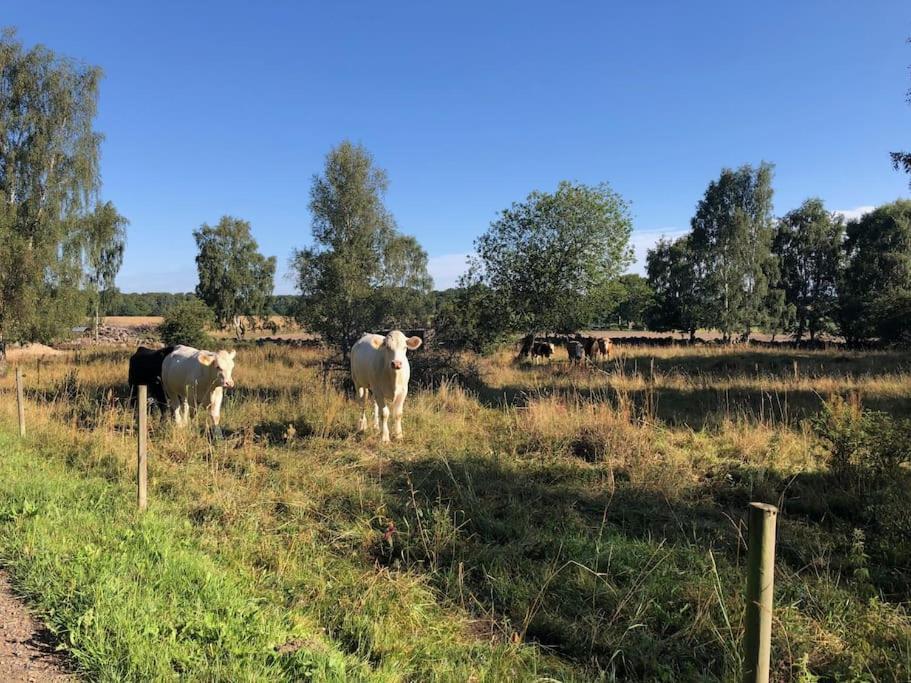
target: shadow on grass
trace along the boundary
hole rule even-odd
[[[510,463],[480,458],[456,462],[428,459],[398,463],[382,481],[390,516],[399,531],[391,537],[379,537],[373,549],[376,561],[425,573],[450,599],[461,603],[482,621],[499,623],[502,637],[532,641],[591,671],[611,671],[620,678],[640,680],[728,679],[736,666],[739,632],[722,636],[726,619],[737,623],[742,603],[745,528],[743,520],[749,501],[777,503],[782,509],[778,551],[781,604],[809,590],[822,574],[830,577],[833,599],[852,602],[859,610],[874,587],[889,594],[904,585],[904,594],[891,597],[906,600],[911,550],[888,561],[874,536],[879,530],[858,501],[838,500],[830,475],[808,474],[787,480],[774,473],[746,468],[715,472],[673,498],[630,483],[627,472],[569,462]],[[793,668],[816,644],[810,639],[803,643],[798,622],[782,627],[790,632],[786,653],[779,639],[775,656]],[[858,580],[855,527],[867,524],[870,580]],[[833,673],[847,670],[848,662],[835,657],[827,663]],[[807,582],[799,575],[811,567],[815,572]],[[812,618],[826,620],[829,606]]]

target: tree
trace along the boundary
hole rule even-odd
[[[177,303],[167,310],[159,329],[162,340],[168,346],[184,345],[203,349],[210,341],[205,329],[215,321],[211,310],[200,299],[192,298]]]
[[[300,322],[346,354],[353,344],[364,332],[378,328],[386,322],[401,322],[406,316],[410,300],[427,296],[433,284],[427,271],[427,255],[414,238],[398,234],[394,219],[382,202],[389,183],[385,171],[376,166],[370,153],[362,146],[345,141],[328,152],[323,173],[313,177],[310,205],[314,246],[294,252],[292,262],[301,296]]]
[[[100,135],[91,128],[96,111],[100,70],[58,56],[40,45],[26,50],[9,29],[0,36],[0,220],[0,339],[50,339],[67,330],[85,311],[79,288],[82,278],[79,223],[99,189],[98,163]]]
[[[112,202],[96,204],[94,211],[84,219],[84,245],[86,276],[87,285],[93,299],[95,336],[97,340],[104,296],[105,292],[113,289],[116,276],[122,266],[126,237],[126,227],[130,222],[118,213]]]
[[[733,333],[739,332],[746,339],[754,326],[762,324],[767,318],[766,304],[770,283],[777,281],[775,260],[771,250],[773,232],[772,209],[772,166],[763,162],[757,169],[745,164],[737,170],[723,169],[718,180],[710,183],[692,221],[691,248],[695,258],[704,270],[704,289],[707,323],[721,331],[725,341],[731,341]]]
[[[491,288],[485,284],[476,268],[471,268],[459,280],[457,287],[438,293],[437,308],[434,319],[434,325],[437,341],[440,345],[457,350],[467,349],[479,353],[485,353],[493,349],[504,340],[508,330],[501,300]]]
[[[688,333],[691,341],[695,340],[696,331],[704,324],[705,309],[703,288],[704,275],[691,246],[691,237],[687,235],[674,240],[660,239],[654,248],[648,250],[646,263],[649,284],[653,292],[653,303],[646,315],[648,328],[657,331],[678,331]]]
[[[258,250],[258,245],[252,236],[249,222],[229,216],[223,216],[216,226],[203,225],[193,233],[198,249],[196,260],[199,281],[195,293],[213,312],[216,322],[222,329],[232,324],[238,339],[244,334],[240,316],[264,316],[273,291],[276,257],[264,257]]]
[[[901,200],[879,207],[874,211],[848,223],[845,245],[847,265],[840,283],[839,313],[842,333],[850,343],[879,337],[887,341],[901,341],[911,334],[911,318],[903,317],[900,313],[908,310],[907,302],[911,296],[911,200]]]
[[[476,242],[477,267],[483,281],[502,301],[508,327],[530,334],[545,330],[570,331],[590,323],[599,311],[609,310],[612,299],[610,284],[632,260],[632,251],[629,245],[632,223],[627,202],[606,184],[591,186],[563,181],[554,193],[532,192],[526,199],[503,211],[499,217]]]
[[[641,328],[645,326],[646,320],[646,314],[653,304],[654,293],[647,279],[637,274],[630,273],[622,275],[619,279],[621,290],[619,303],[616,308],[617,318],[621,325]]]
[[[777,256],[781,287],[784,291],[784,310],[792,309],[796,338],[799,342],[807,331],[813,341],[819,332],[830,328],[837,308],[837,289],[843,258],[844,225],[841,216],[828,212],[820,199],[807,199],[799,208],[785,215],[778,223],[773,241],[773,253]]]

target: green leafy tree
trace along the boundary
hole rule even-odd
[[[113,289],[116,276],[122,264],[126,240],[126,227],[129,223],[127,219],[118,213],[112,202],[97,203],[93,212],[84,218],[83,222],[86,277],[88,288],[92,298],[94,318],[94,328],[96,339],[104,304],[109,303],[109,298],[104,294]]]
[[[221,329],[233,325],[237,339],[243,335],[242,316],[263,316],[273,294],[276,257],[265,257],[259,252],[257,242],[253,239],[249,222],[224,215],[216,226],[204,224],[193,233],[198,249],[196,260],[199,281],[195,293],[214,313],[216,323]]]
[[[405,320],[412,302],[428,295],[433,284],[427,272],[427,256],[415,239],[398,234],[394,219],[384,205],[383,198],[388,187],[388,179],[384,170],[376,166],[370,153],[362,146],[344,141],[327,154],[323,173],[313,177],[310,205],[314,246],[294,252],[292,263],[301,297],[300,322],[346,354],[354,342],[365,332]]]
[[[840,319],[842,334],[852,343],[879,337],[887,341],[903,341],[911,332],[911,318],[900,315],[911,293],[911,200],[900,200],[893,203],[882,206],[858,219],[848,222],[845,246],[847,264],[840,286]]]
[[[439,293],[433,325],[436,332],[436,340],[442,346],[457,350],[464,349],[482,353],[490,352],[505,340],[508,330],[507,317],[504,313],[502,301],[490,287],[486,285],[476,267],[471,269],[459,279],[458,286]]]
[[[159,329],[162,340],[167,346],[184,345],[203,349],[209,343],[210,339],[205,330],[214,323],[214,316],[211,310],[200,299],[192,298],[177,303],[167,310]]]
[[[819,332],[831,329],[837,308],[838,282],[843,260],[844,225],[841,217],[826,210],[822,200],[807,199],[799,208],[788,213],[778,222],[773,242],[773,251],[778,259],[780,286],[784,293],[784,307],[776,306],[771,310],[784,312],[787,319],[793,319],[795,336],[799,342],[807,331],[812,341]]]
[[[60,335],[82,316],[85,306],[79,287],[83,279],[80,234],[81,221],[99,188],[98,164],[100,136],[92,127],[96,111],[100,71],[59,56],[41,45],[26,50],[9,29],[0,36],[0,217],[0,339],[50,339]]]
[[[678,331],[688,333],[691,341],[695,339],[696,332],[704,323],[704,274],[691,245],[691,237],[687,235],[674,240],[660,239],[652,249],[648,250],[646,264],[649,284],[653,293],[653,302],[646,314],[648,328],[657,331]]]
[[[645,327],[647,311],[653,306],[654,293],[647,279],[637,274],[630,273],[622,275],[619,279],[620,291],[620,298],[616,309],[616,317],[620,325],[636,328]]]
[[[736,332],[746,339],[753,327],[765,323],[768,317],[766,307],[770,284],[777,282],[776,262],[771,250],[773,231],[772,206],[772,166],[763,162],[758,168],[745,165],[736,170],[724,169],[718,180],[710,183],[692,221],[691,248],[695,258],[704,270],[704,304],[707,324],[720,330],[725,341],[730,341]]]
[[[477,267],[483,281],[501,300],[508,327],[533,335],[541,331],[570,331],[589,324],[602,311],[610,310],[614,292],[609,286],[632,261],[632,251],[629,245],[632,223],[627,202],[606,184],[591,186],[563,181],[554,193],[532,192],[525,201],[516,203],[502,212],[500,216],[476,242]]]

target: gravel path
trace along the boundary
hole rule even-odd
[[[5,575],[0,572],[0,680],[4,683],[29,683],[62,682],[75,683],[78,679],[68,668],[67,659],[62,653],[55,651],[53,636],[41,623],[34,618],[20,600],[15,596]]]

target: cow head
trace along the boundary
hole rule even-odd
[[[209,367],[211,374],[214,374],[213,381],[213,385],[219,387],[230,388],[234,387],[234,382],[232,376],[236,351],[219,350],[218,352],[202,351],[199,356],[199,360],[202,365]]]
[[[410,350],[414,350],[420,347],[422,343],[421,338],[416,336],[410,337],[406,337],[400,330],[394,330],[384,337],[374,336],[371,342],[374,348],[382,351],[385,355],[385,361],[384,365],[396,371],[400,370],[407,365],[406,351]]]

